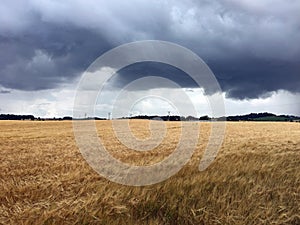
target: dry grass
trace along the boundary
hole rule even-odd
[[[300,123],[257,123],[251,122],[227,123],[226,137],[217,159],[205,172],[198,172],[198,164],[207,142],[210,128],[210,123],[201,123],[201,137],[192,160],[176,175],[161,183],[144,187],[129,187],[113,183],[101,177],[89,167],[78,150],[73,135],[71,122],[32,122],[0,121],[0,224],[300,224]],[[97,125],[101,136],[113,155],[129,163],[134,163],[138,165],[155,163],[171,153],[177,143],[179,128],[177,123],[167,122],[168,130],[167,137],[159,147],[150,152],[142,153],[130,151],[119,143],[113,136],[109,121],[98,121]],[[146,121],[133,121],[132,126],[133,131],[140,139],[149,136],[149,132],[145,131]]]

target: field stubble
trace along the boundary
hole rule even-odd
[[[227,123],[225,139],[216,159],[208,169],[203,172],[198,172],[198,165],[209,138],[210,124],[203,122],[200,126],[201,132],[197,147],[190,162],[174,176],[164,182],[144,187],[131,187],[110,182],[91,169],[78,150],[72,130],[72,122],[56,122],[0,121],[0,224],[296,224],[300,224],[300,123],[283,123],[249,122]],[[177,144],[180,133],[180,122],[166,122],[167,130],[166,137],[159,146],[151,151],[143,152],[133,151],[124,146],[115,138],[110,121],[97,121],[98,132],[104,144],[113,156],[127,163],[138,165],[149,165],[160,161],[171,153]],[[149,137],[150,133],[147,129],[150,121],[130,121],[132,132],[140,139]]]

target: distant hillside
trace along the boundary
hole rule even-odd
[[[278,115],[280,116],[271,113],[265,112],[263,113],[252,113],[244,115],[229,116],[227,117],[211,118],[206,115],[199,118],[198,118],[191,116],[184,117],[182,116],[150,116],[144,115],[129,117],[124,117],[120,119],[148,119],[152,120],[158,118],[165,121],[198,121],[196,120],[205,121],[225,121],[223,120],[232,121],[292,121],[300,121],[300,117],[298,117],[290,115]]]
[[[289,115],[279,115],[279,116],[274,114],[265,112],[266,113],[253,113],[244,115],[230,116],[226,117],[227,121],[296,121],[300,120],[300,117],[293,116]]]
[[[32,115],[23,115],[5,114],[0,114],[0,120],[34,120],[38,121],[53,120],[59,121],[66,120],[72,120],[74,119],[70,116],[66,116],[61,118],[60,117],[56,118],[57,117],[50,118],[46,118],[36,117]],[[105,118],[93,117],[86,117],[88,118],[80,119],[81,120],[105,120]]]
[[[156,116],[141,115],[129,117],[123,117],[118,119],[145,119],[152,120],[175,121],[199,121],[197,120],[204,121],[225,121],[223,120],[232,121],[287,121],[294,122],[292,121],[300,122],[300,117],[295,116],[291,115],[277,115],[266,112],[263,113],[252,113],[244,115],[229,116],[227,117],[211,118],[206,115],[198,118],[191,116],[186,116],[188,117],[174,115],[170,116],[160,116],[156,115]],[[0,120],[34,120],[41,121],[48,120],[70,120],[76,119],[68,116],[60,118],[37,118],[32,115],[24,115],[4,114],[0,114]],[[75,118],[78,120],[106,120],[105,118],[93,117],[89,117],[85,118]]]
[[[154,116],[142,115],[138,115],[140,116],[124,117],[120,119],[138,119],[155,120],[172,121],[181,121],[182,119],[182,117],[178,116]],[[196,120],[198,119],[196,118],[195,118]]]

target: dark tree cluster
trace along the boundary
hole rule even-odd
[[[287,115],[279,115],[279,116],[272,113],[265,112],[263,113],[253,113],[245,115],[231,116],[229,116],[225,119],[228,121],[289,121],[291,122],[299,120],[299,117]]]
[[[122,119],[140,119],[151,120],[155,120],[172,121],[180,121],[181,119],[181,117],[179,116],[156,116],[158,115],[154,116],[142,115],[137,115],[139,116],[125,117],[127,118],[123,117]]]
[[[35,120],[36,118],[32,115],[21,115],[5,114],[1,114],[0,116],[0,120]]]

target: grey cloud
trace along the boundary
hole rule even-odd
[[[0,94],[8,94],[12,92],[8,90],[0,90]]]
[[[113,87],[121,88],[133,81],[140,78],[149,76],[158,77],[162,77],[170,80],[178,84],[182,87],[197,87],[196,82],[187,74],[181,70],[177,68],[170,65],[156,62],[140,62],[133,64],[122,69],[117,72],[111,79],[111,81],[114,85]],[[167,83],[157,83],[156,85],[152,83],[144,83],[140,82],[138,86],[134,86],[134,90],[143,90],[148,89],[149,86],[153,86],[157,88],[170,87],[174,87],[171,82],[169,87]],[[151,82],[149,79],[147,82]],[[152,80],[156,81],[155,79]]]
[[[79,76],[88,66],[97,57],[105,51],[107,51],[111,46],[108,41],[92,31],[81,28],[72,28],[44,23],[36,24],[38,32],[31,30],[24,32],[22,36],[10,38],[1,38],[1,46],[4,51],[1,56],[0,67],[0,84],[5,87],[10,88],[24,90],[37,90],[53,88],[67,81],[67,82]]]
[[[280,0],[272,1],[247,0],[243,1],[235,0],[208,0],[198,1],[194,0],[180,1],[84,1],[33,1],[6,1],[0,5],[0,49],[0,84],[7,88],[25,90],[37,90],[54,88],[79,76],[96,57],[113,47],[126,42],[147,39],[157,39],[175,42],[189,48],[200,56],[211,67],[227,96],[240,99],[249,98],[256,98],[281,89],[293,92],[300,92],[300,47],[298,43],[300,39],[300,2]],[[122,86],[139,76],[130,72],[122,72],[113,80],[117,85]],[[193,82],[178,73],[177,80],[182,87],[193,87]],[[150,70],[138,75],[154,72],[150,68],[145,68]],[[162,66],[159,72],[165,71]]]
[[[0,94],[8,94],[12,93],[11,90],[3,88],[3,86],[2,88],[0,84]]]

